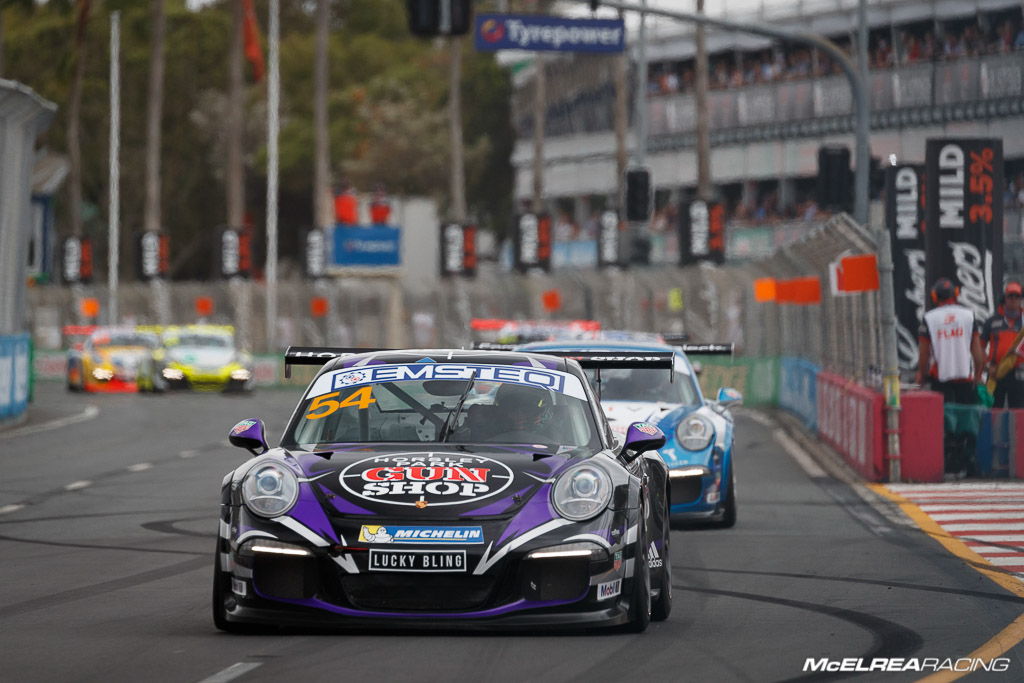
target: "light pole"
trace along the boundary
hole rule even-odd
[[[624,11],[634,11],[734,31],[754,34],[815,47],[829,55],[842,69],[850,85],[854,105],[855,163],[855,194],[854,219],[862,225],[868,226],[870,149],[869,142],[870,107],[868,94],[862,71],[836,44],[821,35],[760,24],[756,24],[709,17],[704,14],[654,8],[611,0],[585,0],[593,7],[601,5]],[[901,475],[899,466],[900,450],[898,427],[900,397],[895,308],[893,294],[891,245],[884,229],[875,230],[880,276],[880,314],[882,330],[883,385],[886,403],[887,457],[890,463],[890,480],[898,481]],[[865,37],[865,0],[859,0],[858,15],[860,26],[860,60],[866,60]]]

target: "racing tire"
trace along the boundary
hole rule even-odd
[[[630,620],[625,627],[626,631],[632,633],[643,633],[649,625],[652,617],[651,582],[646,533],[642,538],[638,538],[634,560],[635,571],[632,582],[632,590],[629,605],[629,614]],[[643,527],[645,517],[641,513],[639,523]]]
[[[735,474],[731,472],[728,486],[723,494],[723,501],[720,516],[712,525],[717,528],[731,528],[735,526],[737,518],[737,508],[736,497]]]
[[[660,589],[658,597],[652,602],[651,611],[651,621],[662,621],[667,620],[671,613],[672,607],[672,579],[670,549],[670,534],[669,513],[666,505],[663,542],[661,554],[662,562],[659,585]]]
[[[248,634],[266,632],[266,629],[256,625],[232,622],[227,619],[225,603],[230,579],[230,575],[221,569],[220,564],[221,539],[218,537],[214,562],[212,600],[212,614],[215,627],[219,630],[234,634]]]

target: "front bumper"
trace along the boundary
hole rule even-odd
[[[308,548],[309,556],[251,553],[222,537],[218,561],[225,581],[225,618],[231,622],[291,626],[343,627],[347,626],[412,627],[430,625],[476,629],[509,629],[548,626],[588,628],[620,625],[629,621],[628,599],[633,581],[635,544],[614,543],[587,557],[529,557],[535,551],[562,545],[574,533],[523,545],[490,564],[486,559],[496,557],[492,544],[431,546],[411,544],[398,548],[388,546],[387,551],[410,552],[421,550],[465,550],[465,572],[377,572],[368,567],[371,548],[351,546],[313,547],[275,528],[274,533],[281,540]],[[485,524],[485,537],[497,538]],[[625,513],[616,514],[625,525]]]
[[[707,517],[715,512],[720,501],[720,486],[713,471],[705,466],[687,466],[669,470],[670,495],[671,499],[670,514],[674,516],[691,516],[697,518]]]
[[[223,368],[209,370],[175,366],[181,373],[180,379],[163,375],[163,379],[166,383],[168,389],[189,390],[204,392],[218,392],[247,391],[251,389],[252,383],[250,370],[243,372],[245,379],[232,377],[240,370],[245,370],[237,366],[230,366]]]

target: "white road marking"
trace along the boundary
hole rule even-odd
[[[1024,543],[1024,535],[1016,534],[997,535],[985,534],[983,535],[974,537],[969,535],[965,536],[960,536],[960,540],[973,540],[981,542],[1012,543]]]
[[[263,663],[253,662],[238,662],[215,674],[207,678],[203,679],[200,683],[226,683],[235,679],[259,667]]]
[[[981,555],[1014,553],[1019,556],[1022,549],[1011,546],[974,545],[969,543],[968,546],[973,551]]]
[[[937,512],[939,513],[956,511],[965,514],[984,514],[983,512],[973,513],[969,510],[976,509],[982,509],[982,505],[984,511],[1001,511],[1024,512],[1024,505],[1008,504],[987,504],[983,503],[973,504],[969,504],[963,502],[955,504],[925,504],[919,505],[921,510],[928,513]],[[937,515],[931,515],[934,519]]]
[[[130,466],[127,469],[132,472],[140,472],[152,469],[153,465],[150,463],[138,463]]]
[[[86,421],[94,418],[99,415],[99,408],[95,405],[88,405],[82,412],[71,416],[56,419],[35,425],[31,425],[8,431],[1,434],[4,438],[14,438],[59,428]]]
[[[1024,557],[1018,554],[1018,555],[1010,557],[991,557],[985,558],[992,564],[998,566],[1013,566],[1015,567],[1024,566]]]
[[[88,480],[80,480],[67,484],[64,488],[65,490],[70,491],[80,490],[92,485],[92,482]]]
[[[779,443],[804,471],[810,478],[822,478],[826,477],[826,473],[790,436],[780,429],[776,429],[773,433],[775,440]]]
[[[944,524],[943,526],[947,531],[954,532],[983,531],[1024,531],[1024,523],[988,523],[981,522],[977,523]]]
[[[0,507],[0,514],[6,514],[14,512],[21,509],[25,507],[24,505],[20,504],[8,504]]]
[[[198,455],[198,451],[194,450],[184,450],[179,453],[179,457],[184,458],[190,458],[194,457]]]
[[[986,507],[984,512],[980,512],[964,511],[943,513],[929,514],[932,519],[938,522],[943,522],[961,520],[967,521],[976,520],[1009,520],[1016,521],[1020,520],[1024,521],[1024,514],[1013,514],[1012,512],[1002,511],[990,512],[991,508]]]

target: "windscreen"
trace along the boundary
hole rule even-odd
[[[666,369],[634,368],[630,369],[602,369],[600,375],[601,380],[599,393],[601,401],[659,402],[672,404],[695,405],[698,401],[690,376],[673,371],[674,375]],[[597,392],[596,370],[586,369],[588,377]]]
[[[232,339],[225,335],[190,333],[169,337],[165,339],[165,345],[170,346],[202,347],[219,348],[230,348],[232,344]]]
[[[427,363],[403,365],[379,365],[334,371],[320,376],[308,390],[283,441],[284,446],[314,450],[318,445],[335,443],[420,442],[519,444],[523,443],[601,449],[597,428],[580,379],[568,373],[533,367]]]
[[[157,338],[153,335],[140,333],[106,333],[99,335],[95,335],[89,340],[93,348],[120,347],[133,347],[156,348],[158,344]]]

